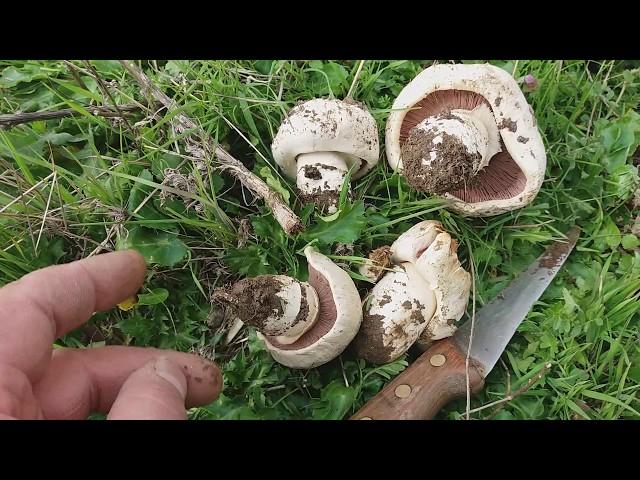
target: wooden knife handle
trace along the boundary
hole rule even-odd
[[[390,383],[351,418],[353,420],[401,420],[424,420],[431,419],[447,404],[456,398],[466,396],[466,369],[465,365],[466,353],[462,353],[455,343],[448,338],[436,342],[403,372]],[[484,381],[477,368],[470,364],[469,369],[470,392],[475,393],[482,389]]]

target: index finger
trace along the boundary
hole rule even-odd
[[[76,328],[88,320],[94,312],[108,309],[135,293],[143,283],[146,267],[143,257],[135,251],[118,251],[62,265],[48,267],[31,273],[0,289],[0,363],[11,365],[22,371],[35,383],[42,375],[50,359],[52,345],[56,338]]]

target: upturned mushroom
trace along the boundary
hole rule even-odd
[[[386,126],[386,153],[389,165],[403,175],[411,187],[421,192],[443,196],[449,200],[452,209],[468,216],[490,216],[523,207],[535,198],[543,182],[546,165],[545,148],[532,110],[514,78],[503,69],[487,64],[442,64],[427,68],[406,85],[394,102]]]
[[[461,265],[457,256],[457,244],[437,221],[422,221],[401,235],[391,246],[393,270],[386,273],[374,287],[363,303],[364,315],[361,328],[354,341],[354,348],[358,356],[374,363],[383,364],[394,360],[402,355],[415,343],[425,346],[435,340],[451,336],[456,330],[455,322],[461,318],[465,311],[469,296],[471,281],[470,275]]]
[[[339,356],[358,333],[362,318],[360,298],[354,283],[348,274],[328,258],[311,247],[307,247],[304,252],[308,262],[309,282],[302,282],[284,275],[263,275],[241,280],[227,289],[216,290],[212,300],[228,305],[235,316],[245,323],[254,327],[275,360],[290,368],[314,368]]]
[[[379,156],[378,130],[375,120],[364,105],[350,100],[322,99],[314,99],[300,104],[291,110],[277,132],[271,146],[274,159],[288,177],[296,179],[296,184],[304,203],[315,203],[317,207],[329,213],[335,213],[338,201],[348,171],[352,168],[351,179],[357,179],[363,176],[377,164]]]

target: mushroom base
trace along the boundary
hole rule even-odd
[[[227,289],[216,291],[213,296],[213,300],[229,305],[235,316],[243,322],[260,330],[264,327],[263,323],[266,319],[275,314],[282,315],[284,311],[281,301],[277,295],[282,290],[282,283],[272,275],[263,275],[256,277],[243,279],[237,282]]]
[[[303,203],[314,203],[318,209],[332,214],[337,210],[340,194],[348,171],[346,155],[338,152],[315,152],[299,155],[297,159],[298,167],[296,182]]]
[[[441,194],[462,188],[470,184],[475,174],[475,167],[481,160],[481,155],[477,153],[470,153],[465,146],[455,137],[444,132],[425,131],[418,128],[413,128],[402,148],[404,175],[409,185],[416,190],[430,193]],[[438,154],[425,165],[425,160],[437,148]],[[437,137],[442,138],[441,142],[436,145],[432,141]]]
[[[438,194],[447,193],[467,203],[477,203],[495,200],[502,200],[516,197],[524,192],[527,181],[525,174],[507,151],[502,141],[500,146],[502,151],[492,156],[487,166],[480,171],[470,180],[451,187],[441,188],[437,191],[421,189],[419,185],[410,185],[418,191],[428,191]],[[402,151],[403,163],[403,171],[407,168],[404,150],[407,142],[413,129],[427,117],[440,115],[457,109],[464,110],[472,110],[481,105],[491,106],[483,96],[471,91],[451,89],[449,90],[439,90],[431,93],[414,105],[410,111],[404,117],[399,136]],[[527,138],[522,138],[521,143],[528,142]]]

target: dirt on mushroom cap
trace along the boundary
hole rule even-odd
[[[237,317],[246,324],[253,326],[259,330],[263,329],[265,320],[270,316],[274,315],[282,315],[284,311],[283,306],[284,300],[275,295],[280,292],[283,287],[282,282],[273,276],[269,275],[263,275],[255,277],[242,279],[226,290],[225,303],[228,303]],[[300,315],[296,319],[296,323],[299,321]]]
[[[478,162],[481,157],[479,153],[471,154],[463,143],[451,135],[444,132],[427,131],[414,127],[410,132],[406,141],[402,146],[402,152],[404,175],[409,185],[419,191],[440,194],[461,188],[472,183],[474,175],[474,163]],[[430,152],[437,149],[438,155],[428,166],[423,164],[423,158],[428,158]],[[436,145],[432,141],[436,136],[442,138],[442,142]]]
[[[501,137],[501,152],[493,156],[488,165],[477,174],[471,182],[449,190],[440,192],[432,192],[437,194],[448,193],[464,202],[471,203],[482,202],[491,200],[512,198],[523,192],[527,182],[526,177],[521,169],[508,152]],[[427,117],[440,115],[455,109],[472,110],[478,106],[483,104],[493,110],[488,101],[480,94],[470,91],[450,89],[451,90],[435,90],[411,107],[405,116],[401,126],[399,139],[402,148],[413,128]],[[511,119],[507,119],[506,123],[502,122],[499,128],[514,129],[517,125],[511,123]],[[495,102],[496,107],[500,105],[503,97],[498,97]],[[403,165],[405,161],[403,152]],[[414,188],[421,189],[410,184]]]
[[[296,350],[304,348],[315,343],[330,331],[334,324],[337,318],[337,307],[334,300],[332,290],[328,280],[309,264],[309,283],[316,291],[318,295],[318,317],[316,323],[296,341],[291,344],[282,344],[274,337],[267,337],[270,344],[282,350]]]
[[[381,333],[384,331],[383,322],[385,317],[379,314],[373,314],[365,313],[363,319],[361,328],[353,342],[353,347],[358,357],[363,358],[368,361],[379,364],[387,363],[394,353],[394,348],[390,345],[385,346],[383,342],[384,337]]]
[[[368,266],[369,271],[377,278],[385,271],[383,270],[390,268],[392,263],[391,260],[392,253],[391,252],[391,247],[387,245],[378,248],[371,251],[368,256],[369,260],[373,263]]]

